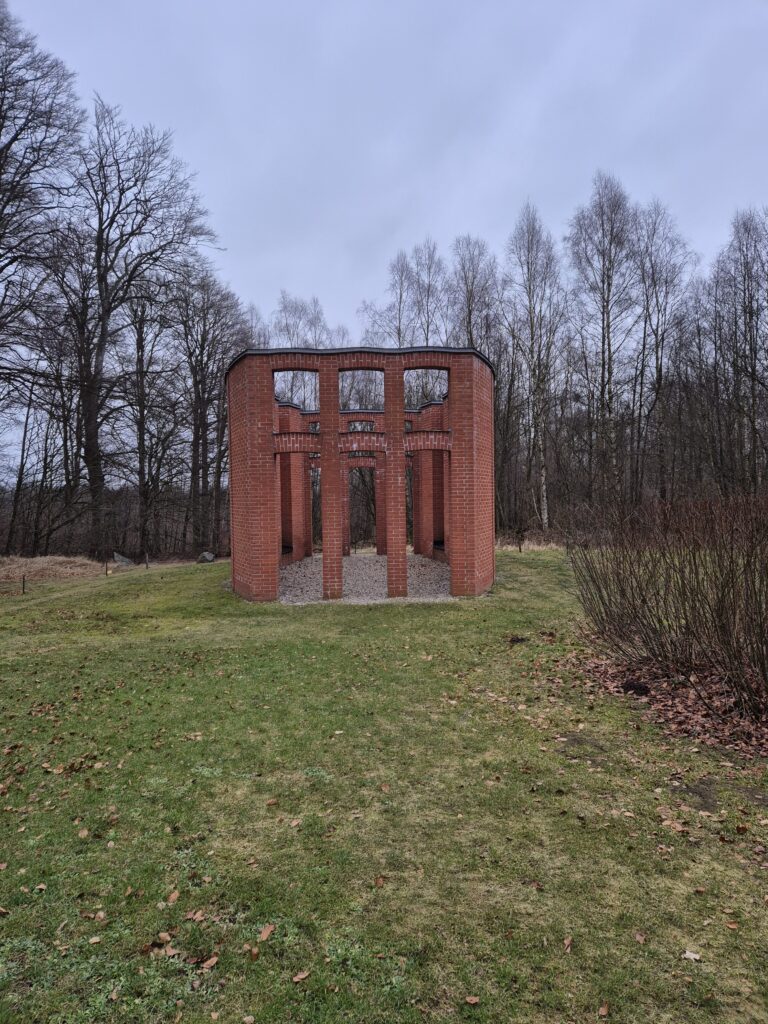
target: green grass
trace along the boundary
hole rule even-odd
[[[2,705],[0,883],[0,1021],[91,1022],[240,1021],[248,1014],[260,1022],[596,1021],[604,1003],[613,1022],[768,1021],[768,913],[768,802],[764,767],[735,765],[721,752],[696,752],[691,740],[669,740],[642,719],[635,704],[586,689],[562,664],[577,647],[577,610],[568,568],[558,551],[501,555],[497,587],[489,598],[433,605],[279,607],[247,605],[225,589],[228,565],[192,567],[40,588],[30,597],[0,602],[0,701]],[[259,932],[269,923],[275,932],[259,945]],[[260,946],[255,961],[243,946]]]

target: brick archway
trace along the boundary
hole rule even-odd
[[[418,348],[398,349],[345,348],[328,350],[277,349],[244,351],[228,368],[232,577],[234,591],[245,598],[262,601],[277,600],[280,565],[312,554],[310,466],[320,468],[322,500],[323,598],[340,599],[343,586],[343,555],[349,548],[348,472],[352,465],[368,464],[375,470],[377,552],[387,556],[387,588],[390,598],[407,595],[406,518],[406,460],[410,458],[413,470],[414,552],[449,562],[452,595],[478,595],[489,588],[494,580],[493,372],[489,362],[473,349]],[[384,370],[384,411],[339,410],[339,373],[351,370]],[[288,370],[317,372],[319,377],[319,410],[307,411],[275,399],[273,374]],[[450,385],[446,399],[405,410],[404,372],[413,369],[446,369]]]

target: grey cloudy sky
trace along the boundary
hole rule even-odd
[[[281,289],[321,299],[331,323],[345,322],[357,339],[359,302],[383,295],[389,258],[431,234],[446,253],[453,236],[467,232],[483,235],[498,253],[524,200],[533,199],[553,232],[560,238],[576,205],[587,198],[596,168],[616,173],[638,201],[658,196],[669,204],[689,241],[708,261],[724,240],[735,208],[768,203],[768,0],[324,0],[10,0],[12,11],[76,72],[84,99],[98,91],[108,102],[121,104],[128,119],[174,129],[178,153],[198,172],[198,184],[225,251],[215,256],[222,275],[242,298],[269,313]]]

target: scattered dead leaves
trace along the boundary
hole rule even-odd
[[[574,671],[590,685],[598,686],[616,695],[628,696],[646,707],[645,718],[661,725],[668,736],[693,738],[704,747],[720,747],[746,759],[768,758],[768,715],[756,721],[743,718],[731,694],[716,673],[701,671],[691,679],[670,677],[661,667],[649,662],[631,665],[617,659],[571,655],[562,664],[563,670]]]

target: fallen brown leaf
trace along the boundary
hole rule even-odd
[[[295,983],[299,983],[305,980],[310,976],[310,970],[300,972],[293,976],[292,981]]]
[[[465,1002],[470,1005],[475,1005],[479,1004],[480,1000],[479,996],[470,995],[465,998]]]
[[[259,936],[259,941],[263,942],[269,939],[275,930],[275,924],[266,924],[262,929]]]

